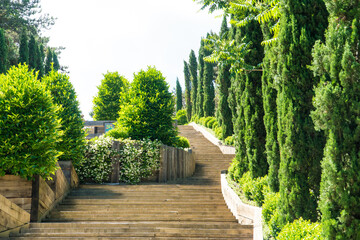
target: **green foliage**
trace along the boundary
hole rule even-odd
[[[190,121],[192,114],[192,110],[191,93],[191,83],[189,67],[187,62],[185,60],[184,63],[184,70],[185,88],[185,101],[186,105],[187,117],[188,121]]]
[[[52,55],[53,63],[53,67],[55,71],[58,71],[60,69],[60,65],[58,59],[57,54],[54,50]]]
[[[93,102],[93,108],[94,114],[93,118],[98,121],[103,120],[115,120],[119,117],[120,105],[121,105],[120,96],[122,92],[127,92],[129,87],[129,83],[127,79],[126,79],[117,72],[108,72],[102,76],[105,78],[101,81],[101,85],[98,88],[98,94],[94,97]]]
[[[129,138],[129,134],[126,128],[125,128],[121,126],[116,126],[115,128],[106,133],[106,136],[113,137],[111,138],[118,139],[124,139]]]
[[[189,56],[189,65],[188,63],[189,68],[191,84],[191,94],[192,110],[192,115],[196,114],[197,98],[197,92],[198,82],[197,69],[198,67],[196,58],[195,54],[193,50],[191,50],[191,52]]]
[[[315,221],[317,217],[317,204],[319,192],[321,172],[320,165],[324,143],[323,135],[316,131],[310,117],[310,113],[313,108],[312,102],[314,93],[313,88],[318,82],[318,78],[314,77],[308,66],[311,62],[311,50],[316,40],[324,38],[324,31],[327,24],[327,13],[324,2],[320,0],[314,0],[302,2],[291,0],[285,0],[280,22],[281,26],[279,35],[278,72],[278,95],[277,100],[278,124],[278,137],[280,153],[280,167],[279,171],[280,193],[280,213],[281,221],[284,225],[300,217]]]
[[[204,95],[203,93],[204,99],[203,106],[204,116],[214,116],[215,112],[215,96],[214,81],[215,79],[214,74],[215,76],[214,69],[214,64],[209,62],[204,62],[203,79],[203,89]],[[205,57],[211,54],[211,50],[206,50],[208,51],[204,51],[204,57]],[[210,35],[208,34],[207,38],[210,38]]]
[[[219,126],[214,129],[215,135],[218,139],[223,140],[224,138],[222,130],[223,129]]]
[[[203,104],[204,104],[204,59],[205,49],[204,42],[205,41],[201,40],[199,51],[198,60],[198,81],[197,94],[197,98],[196,113],[198,116],[200,118],[204,116]]]
[[[203,121],[203,126],[209,128],[208,123],[213,120],[216,120],[215,117],[213,117],[209,116],[211,117],[206,117]]]
[[[6,41],[5,32],[1,27],[0,30],[0,74],[3,73],[5,73],[8,67],[8,49]]]
[[[315,108],[311,116],[317,130],[323,130],[326,136],[326,143],[323,156],[319,206],[322,216],[323,239],[360,239],[360,180],[359,176],[360,168],[359,162],[360,144],[360,124],[359,120],[360,106],[360,87],[358,83],[360,75],[359,52],[359,31],[360,27],[359,18],[360,5],[358,1],[326,1],[325,3],[330,14],[329,21],[329,27],[327,31],[325,44],[317,42],[313,50],[313,55],[312,69],[316,76],[321,77],[321,81],[316,87],[313,102]]]
[[[278,192],[267,191],[264,195],[264,201],[262,207],[262,215],[265,225],[264,230],[265,228],[265,239],[276,239],[277,236],[281,230],[281,227],[279,223],[279,215],[278,206],[280,198],[280,193]]]
[[[53,57],[53,53],[50,47],[48,47],[47,52],[45,64],[44,73],[45,75],[49,73],[52,69]]]
[[[85,138],[84,123],[81,114],[79,103],[77,99],[75,90],[69,79],[69,76],[52,70],[48,75],[40,80],[46,85],[46,89],[50,92],[54,103],[60,107],[58,115],[61,120],[61,129],[63,133],[62,137],[62,141],[57,144],[57,150],[64,153],[59,158],[60,161],[71,161],[75,167],[82,159],[84,155],[85,145]]]
[[[183,108],[182,101],[183,101],[182,98],[182,91],[181,86],[179,82],[179,80],[177,77],[176,86],[176,110],[177,112]]]
[[[142,70],[134,75],[134,79],[128,92],[123,94],[124,101],[121,103],[117,125],[124,128],[132,139],[141,139],[148,138],[152,140],[160,140],[163,144],[171,146],[175,142],[176,132],[173,126],[172,116],[174,108],[174,102],[167,83],[161,72],[152,67],[148,67],[146,71]]]
[[[189,140],[185,137],[181,136],[177,136],[176,143],[175,141],[174,147],[181,148],[190,148],[190,144]]]
[[[77,166],[76,170],[79,176],[81,182],[93,182],[100,183],[107,182],[109,178],[109,175],[112,171],[112,163],[111,165],[112,158],[118,158],[120,165],[120,173],[119,180],[126,183],[134,184],[139,182],[144,178],[151,176],[160,166],[160,147],[161,143],[157,141],[141,140],[136,140],[136,141],[127,139],[119,140],[115,140],[120,142],[120,147],[119,151],[114,150],[111,148],[114,140],[114,138],[103,135],[98,138],[95,138],[88,142],[87,148],[84,159],[81,165]]]
[[[19,55],[19,63],[21,63],[25,64],[29,62],[29,53],[28,38],[26,32],[22,32],[20,40]]]
[[[229,136],[225,138],[225,145],[232,146],[234,146],[235,141],[234,143],[234,137],[233,136]]]
[[[192,122],[199,123],[199,117],[196,113],[196,115],[193,115],[191,121]]]
[[[61,153],[56,149],[57,142],[61,140],[60,120],[58,117],[59,108],[53,102],[49,91],[46,90],[44,85],[37,80],[33,72],[29,72],[27,65],[20,65],[17,67],[13,67],[8,71],[6,75],[0,75],[0,141],[2,144],[0,146],[0,175],[9,174],[19,175],[23,178],[31,179],[35,175],[39,175],[46,179],[55,172],[57,160]]]
[[[321,238],[321,224],[317,223],[318,222],[312,223],[308,220],[303,220],[305,219],[300,218],[291,223],[287,223],[283,228],[279,234],[276,239],[279,240],[319,240],[324,238]]]
[[[29,48],[29,53],[28,64],[30,69],[37,69],[38,65],[37,67],[38,59],[37,61],[38,56],[38,52],[37,50],[38,48],[37,43],[34,36],[32,35],[31,34],[28,46]]]
[[[207,127],[211,129],[212,129],[213,124],[216,122],[216,119],[212,119],[207,122]]]
[[[255,201],[258,206],[262,206],[265,197],[264,196],[266,192],[268,192],[267,176],[257,178],[253,179],[251,177],[251,173],[246,171],[240,179],[238,183],[239,183],[241,187],[243,192],[248,200]]]
[[[215,121],[212,126],[212,128],[213,130],[219,126],[217,125],[219,125],[217,121]]]
[[[107,182],[112,171],[112,158],[117,153],[111,149],[113,141],[113,138],[103,135],[98,138],[94,138],[87,142],[85,154],[81,164],[76,165],[75,168],[79,178],[80,182],[85,183],[100,183]]]
[[[176,118],[178,121],[178,125],[184,125],[188,123],[186,114],[186,110],[184,109],[179,110],[176,114]]]

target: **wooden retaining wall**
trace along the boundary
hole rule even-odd
[[[195,170],[195,158],[191,151],[185,151],[185,150],[167,146],[163,145],[160,149],[160,168],[159,173],[158,182],[165,182],[192,176]]]
[[[68,168],[65,172],[68,172],[68,180],[58,163],[59,168],[52,177],[52,180],[46,180],[36,175],[32,181],[26,180],[18,176],[11,175],[7,175],[0,177],[0,232],[15,228],[30,221],[35,222],[39,221],[60,201],[65,197],[70,190],[71,186],[76,187],[79,181],[76,173],[71,163],[65,163]]]

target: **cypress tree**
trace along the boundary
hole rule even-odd
[[[38,47],[34,36],[32,35],[30,36],[29,45],[29,57],[28,64],[30,69],[37,69],[38,57]]]
[[[24,31],[21,35],[19,51],[19,63],[28,63],[29,59],[29,53],[28,38],[26,32]]]
[[[192,111],[191,94],[191,89],[190,74],[188,65],[186,61],[184,61],[184,70],[185,88],[185,98],[187,117],[188,121],[191,121]]]
[[[5,73],[7,69],[7,61],[8,63],[7,54],[7,46],[6,41],[5,32],[1,27],[0,29],[0,74],[3,73]]]
[[[58,71],[60,68],[60,66],[57,55],[55,51],[54,50],[52,54],[53,58],[53,64],[54,62],[53,66],[55,71]]]
[[[181,86],[179,82],[179,80],[177,77],[176,86],[176,112],[177,112],[182,109],[183,105],[182,107],[182,91]]]
[[[37,65],[36,63],[37,67],[36,70],[40,72],[38,74],[39,78],[40,78],[44,76],[44,58],[45,60],[44,52],[44,48],[42,44],[41,44],[37,46]]]
[[[199,50],[198,61],[199,62],[198,67],[199,74],[198,75],[198,80],[197,95],[197,99],[196,112],[199,117],[204,117],[203,105],[204,99],[203,79],[204,73],[204,59],[203,61],[204,55],[204,42],[205,41],[201,40],[201,45]]]
[[[268,174],[268,182],[270,189],[274,192],[279,192],[279,177],[278,179],[280,163],[279,146],[277,138],[277,108],[276,104],[277,92],[276,87],[274,81],[276,74],[277,60],[276,55],[277,57],[277,46],[265,46],[265,56],[263,62],[262,90],[263,99],[264,117],[264,124],[266,131],[266,142],[265,146],[266,150],[266,156],[269,167]],[[268,27],[263,27],[263,35],[266,37],[271,37]]]
[[[189,67],[191,83],[192,88],[191,89],[191,93],[192,109],[192,115],[195,115],[196,113],[197,99],[197,89],[198,85],[197,80],[197,62],[195,54],[193,50],[191,50],[191,52],[189,56]]]
[[[324,38],[324,31],[327,25],[327,13],[324,2],[320,0],[299,1],[295,0],[283,0],[282,5],[282,14],[280,20],[281,27],[279,35],[279,61],[278,71],[279,81],[277,102],[278,120],[278,137],[280,153],[280,168],[279,172],[280,196],[279,210],[280,214],[280,222],[284,224],[300,217],[315,221],[317,217],[317,202],[319,194],[320,172],[320,163],[324,143],[323,136],[315,131],[310,116],[310,112],[313,108],[312,103],[314,85],[319,81],[314,77],[307,66],[311,64],[311,50],[316,40]]]
[[[216,113],[217,120],[221,127],[222,128],[223,138],[225,138],[232,135],[233,133],[232,115],[231,110],[229,106],[228,100],[229,90],[231,83],[230,65],[221,65],[217,67],[219,68],[217,80],[219,91],[219,105],[217,109],[217,115]],[[227,24],[226,16],[225,15],[222,24],[220,33],[220,37],[224,39],[228,37],[227,35],[229,31]]]
[[[203,87],[204,95],[203,93],[204,98],[203,107],[204,115],[205,117],[210,116],[214,116],[215,110],[215,101],[214,80],[214,74],[215,76],[214,69],[214,63],[204,62],[203,83]],[[204,48],[204,57],[209,56],[212,52],[211,50]],[[210,36],[208,33],[207,38]]]
[[[46,75],[51,71],[53,59],[52,51],[49,47],[47,50],[47,52],[45,65],[44,74]]]
[[[330,14],[329,19],[329,27],[327,31],[325,44],[317,42],[313,50],[313,56],[312,69],[315,75],[322,78],[315,90],[314,104],[315,108],[311,115],[317,130],[324,130],[326,137],[326,144],[322,164],[322,173],[320,191],[320,201],[319,205],[322,215],[323,239],[360,239],[360,166],[359,162],[360,150],[360,87],[359,83],[360,75],[360,43],[359,38],[360,20],[360,1],[334,1],[326,0],[325,3]]]

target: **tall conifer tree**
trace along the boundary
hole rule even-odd
[[[29,53],[28,38],[26,32],[24,31],[21,35],[20,41],[19,54],[19,63],[28,63],[29,59]]]
[[[179,82],[179,80],[177,77],[176,86],[176,112],[182,109],[183,108],[182,103],[182,91],[181,86]]]
[[[30,69],[37,69],[38,59],[38,48],[37,43],[34,36],[32,35],[30,36],[29,45],[29,57],[28,64]]]
[[[280,21],[279,46],[279,62],[278,71],[279,81],[277,102],[278,118],[278,138],[280,150],[280,168],[279,172],[280,192],[280,222],[284,224],[300,217],[316,221],[317,217],[317,202],[319,194],[320,172],[320,163],[324,141],[322,135],[316,132],[309,113],[313,108],[312,104],[313,90],[318,81],[312,74],[308,67],[311,63],[311,50],[316,40],[324,38],[324,31],[327,25],[327,12],[323,0],[300,1],[296,0],[283,0],[282,5],[282,13]]]
[[[43,77],[44,75],[44,60],[45,58],[44,53],[44,49],[42,44],[41,44],[37,46],[37,69],[39,72],[38,74],[39,78]]]
[[[203,107],[204,115],[205,117],[210,116],[214,116],[215,112],[215,99],[214,78],[215,75],[214,70],[214,63],[204,62],[203,83],[204,98]],[[206,48],[204,48],[204,57],[211,55],[212,51]],[[211,37],[208,33],[207,38]]]
[[[55,71],[58,71],[60,69],[60,65],[58,59],[58,57],[55,51],[54,50],[52,54],[53,58],[53,64],[54,62],[53,66]]]
[[[197,96],[197,91],[198,85],[197,80],[198,82],[197,75],[197,62],[195,54],[193,50],[191,50],[191,52],[189,56],[189,67],[191,83],[192,89],[191,88],[191,93],[192,109],[192,115],[194,115],[196,114]]]
[[[187,117],[188,121],[192,120],[191,119],[192,110],[191,93],[191,87],[190,74],[188,64],[185,60],[184,62],[184,71],[185,89],[185,98]]]
[[[53,61],[53,58],[52,51],[49,47],[47,50],[46,60],[45,64],[44,75],[47,75],[51,70],[51,65]]]
[[[198,72],[199,70],[198,77],[197,97],[197,99],[196,112],[199,117],[204,117],[203,105],[204,99],[203,79],[204,73],[204,42],[202,38],[201,42],[201,45],[199,50],[198,61]]]
[[[6,41],[5,32],[1,27],[0,29],[0,74],[3,73],[5,73],[7,69],[8,62],[7,51],[8,53]]]
[[[229,90],[231,83],[230,65],[219,65],[218,68],[219,75],[218,73],[217,81],[219,90],[219,105],[217,109],[217,119],[222,129],[223,137],[225,138],[232,135],[233,133],[232,115],[231,110],[229,106],[228,100]],[[224,16],[220,32],[220,38],[224,39],[229,38],[229,29],[227,25],[227,21],[226,16]]]
[[[329,27],[327,31],[325,44],[317,42],[313,51],[313,57],[312,68],[316,76],[321,77],[321,83],[316,87],[314,102],[315,109],[311,115],[317,129],[324,130],[327,139],[322,163],[321,192],[319,205],[322,215],[323,239],[360,239],[360,159],[360,124],[359,120],[360,114],[360,43],[359,39],[360,33],[360,2],[344,0],[336,1],[325,0],[329,14]]]

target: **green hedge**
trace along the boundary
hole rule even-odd
[[[186,112],[186,110],[184,109],[179,110],[176,114],[176,118],[178,122],[178,125],[184,125],[188,123]]]
[[[39,175],[46,179],[55,172],[57,160],[61,153],[56,148],[57,142],[61,140],[60,119],[58,117],[59,108],[53,102],[50,92],[45,89],[45,85],[39,81],[34,73],[29,71],[27,65],[19,65],[11,68],[6,75],[0,75],[0,170],[0,176],[7,174],[19,175],[23,178],[30,179],[35,175]]]
[[[279,234],[276,239],[279,240],[318,240],[322,239],[321,236],[321,224],[316,222],[317,223],[313,223],[307,220],[303,220],[302,218],[299,219],[294,221],[294,222],[286,224],[283,228]]]

